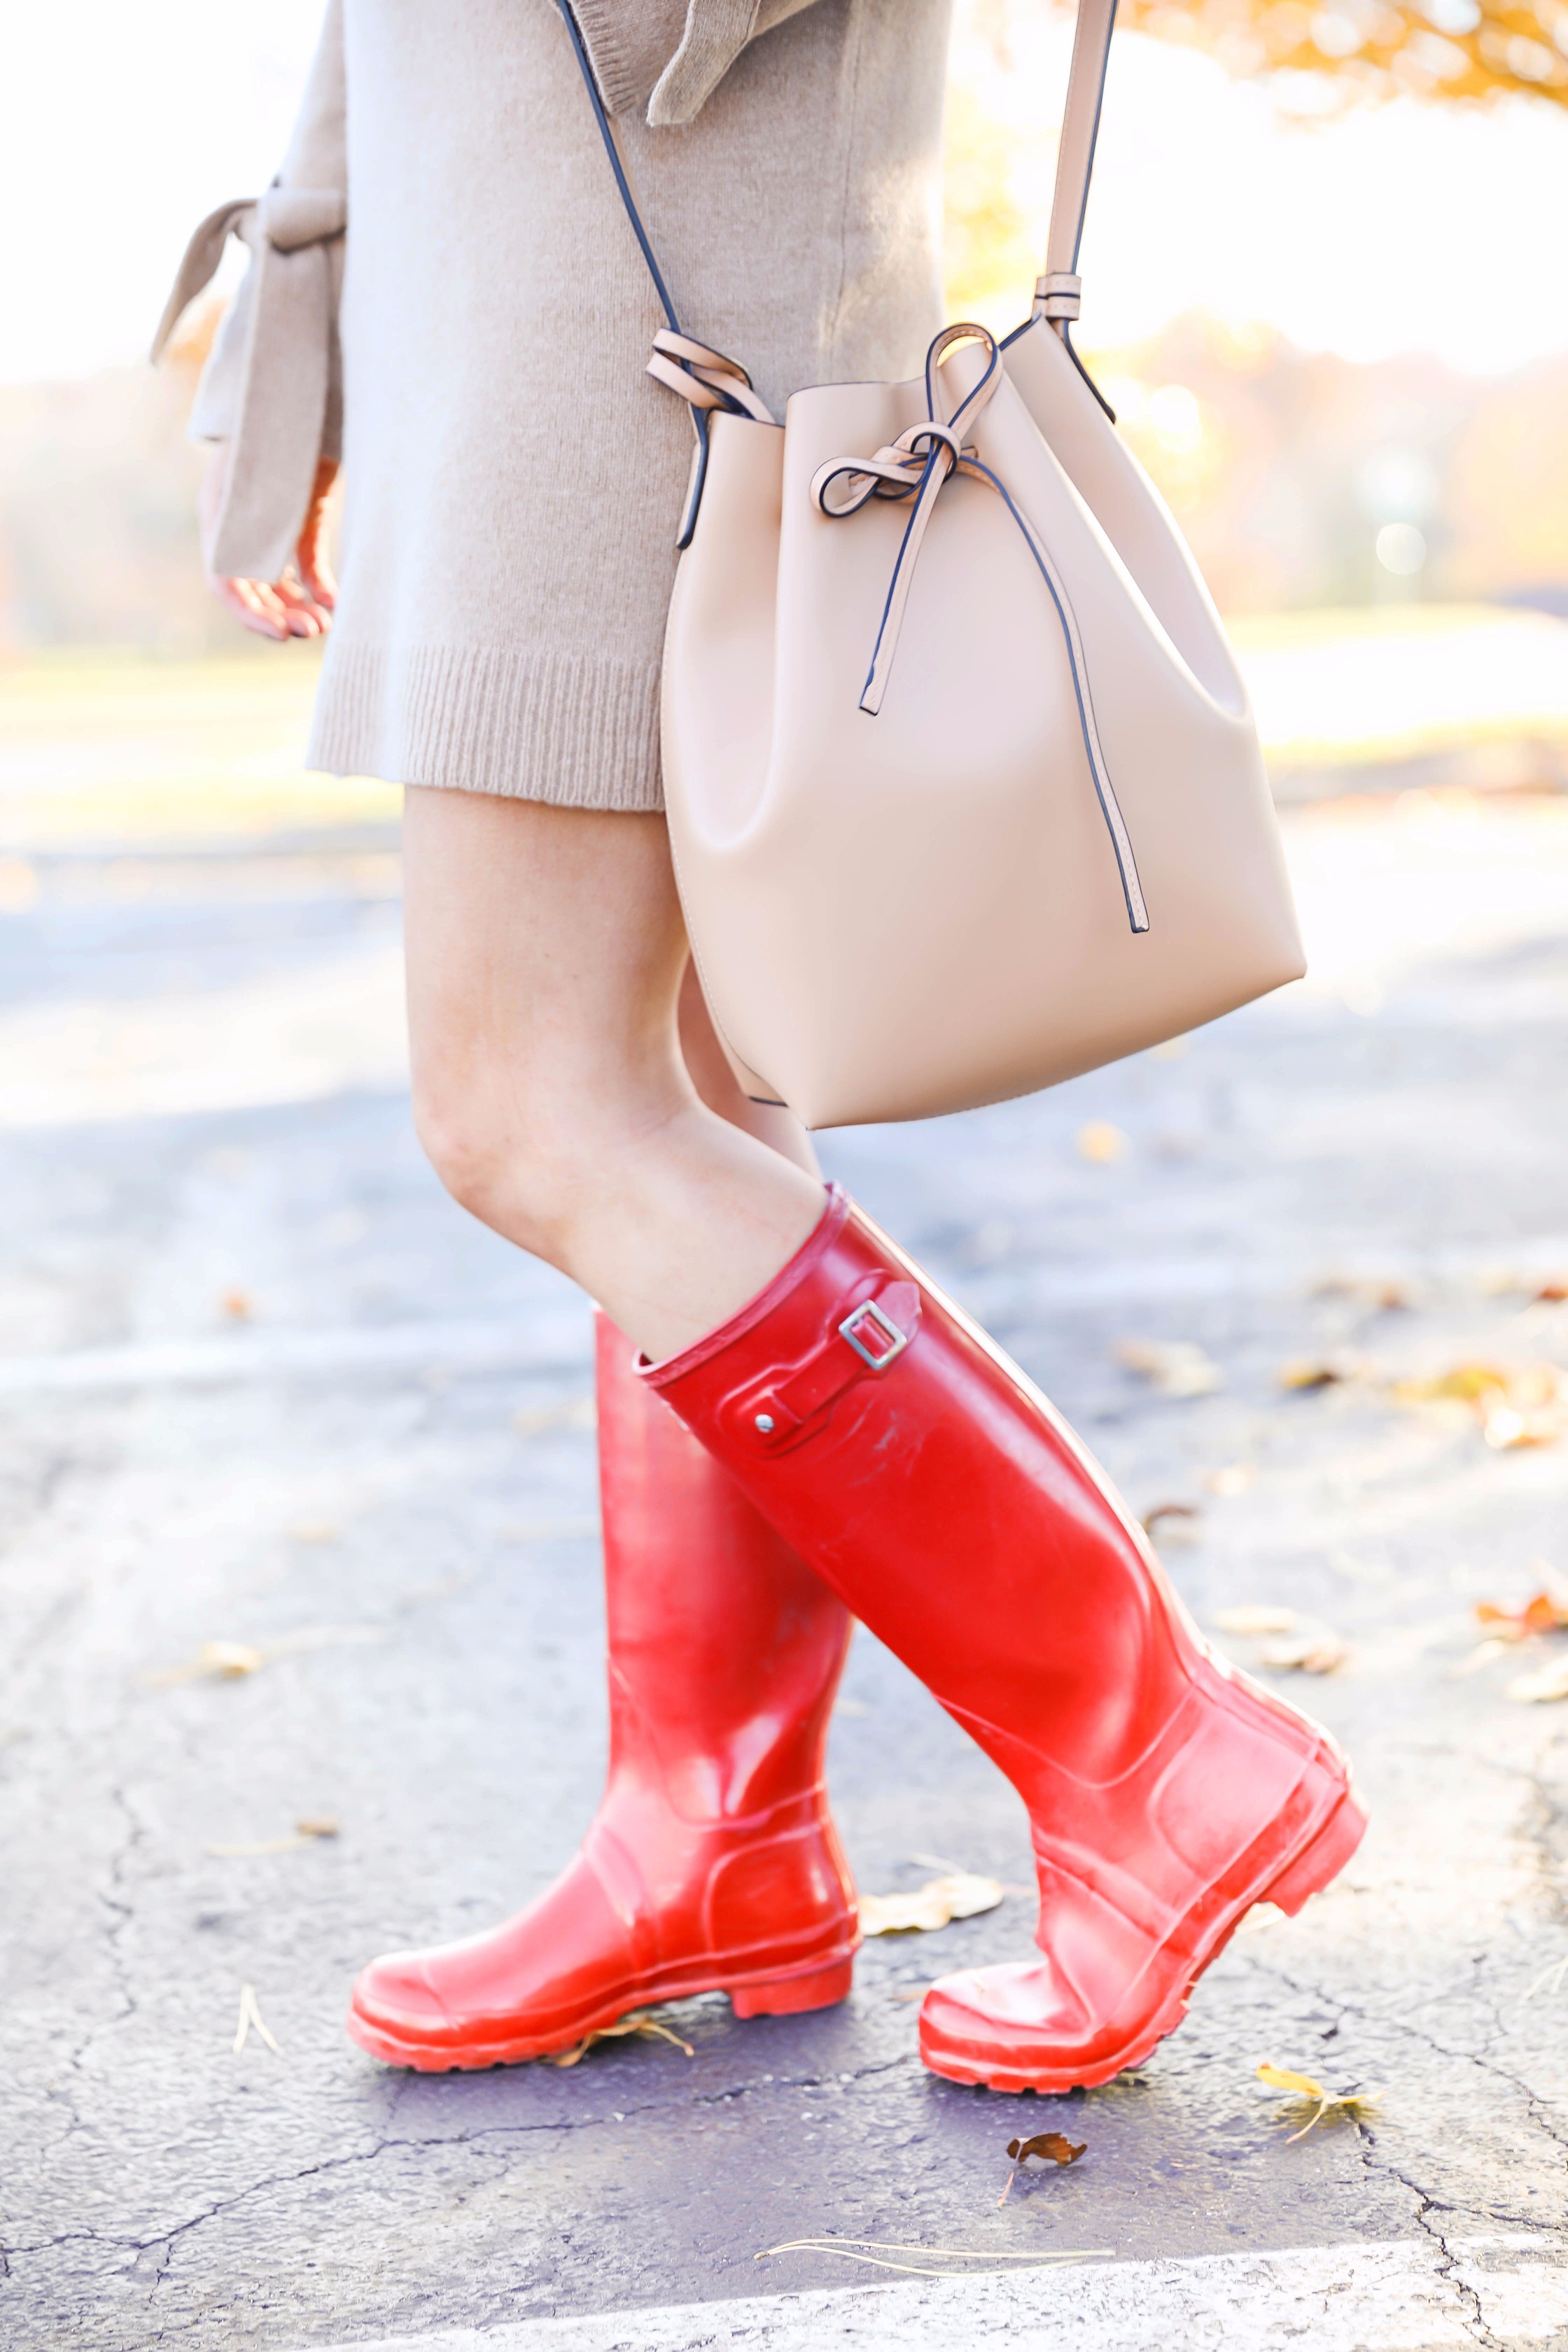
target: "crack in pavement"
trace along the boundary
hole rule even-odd
[[[1468,2308],[1464,2324],[1478,2344],[1489,2348],[1489,2352],[1503,2352],[1503,2348],[1487,2323],[1479,2290],[1458,2273],[1457,2255],[1449,2246],[1442,2228],[1430,2219],[1435,2212],[1451,2212],[1459,2210],[1440,2200],[1390,2163],[1375,2159],[1370,2150],[1375,2147],[1375,2135],[1363,2126],[1360,2127],[1364,2144],[1362,2160],[1365,2169],[1381,2172],[1398,2181],[1416,2201],[1415,2221],[1440,2251],[1436,2273],[1457,2290]]]
[[[1385,2014],[1356,2003],[1352,1999],[1291,1977],[1279,1963],[1256,1953],[1248,1956],[1254,1965],[1301,1996],[1319,2000],[1339,2015],[1385,2027],[1415,2041],[1453,2063],[1471,2064],[1508,2084],[1523,2097],[1531,2118],[1555,2145],[1568,2151],[1568,2135],[1558,2128],[1546,2109],[1544,2094],[1483,2051],[1455,2049],[1439,2042],[1429,2030],[1416,2024],[1409,2017]],[[1484,1956],[1479,1956],[1475,1965],[1484,1965]]]

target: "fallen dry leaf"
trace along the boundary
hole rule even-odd
[[[250,1319],[254,1312],[253,1301],[248,1294],[241,1288],[234,1287],[221,1294],[219,1304],[221,1312],[231,1319],[241,1320]]]
[[[1533,1635],[1568,1628],[1568,1584],[1559,1578],[1544,1560],[1533,1564],[1542,1580],[1541,1588],[1523,1603],[1512,1608],[1486,1601],[1477,1603],[1475,1615],[1489,1639],[1514,1643]]]
[[[1350,1648],[1341,1636],[1325,1627],[1315,1627],[1265,1641],[1260,1647],[1259,1661],[1264,1666],[1279,1671],[1300,1671],[1318,1675],[1335,1673],[1349,1661]]]
[[[1191,1544],[1198,1539],[1197,1528],[1203,1516],[1199,1507],[1186,1502],[1173,1500],[1159,1504],[1144,1514],[1141,1522],[1145,1532],[1152,1540],[1162,1522],[1173,1522],[1164,1534],[1163,1539],[1166,1543]]]
[[[1506,1696],[1511,1700],[1525,1704],[1554,1702],[1568,1697],[1568,1657],[1561,1657],[1534,1672],[1518,1677],[1506,1685]]]
[[[1008,2142],[1006,2152],[1015,2162],[997,2203],[998,2207],[1005,2202],[1016,2177],[1032,2155],[1065,2167],[1075,2162],[1087,2151],[1087,2143],[1074,2145],[1060,2132],[1048,2132],[1024,2138],[1016,2137]]]
[[[1258,1663],[1273,1670],[1328,1674],[1347,1663],[1350,1652],[1343,1639],[1319,1620],[1300,1616],[1292,1609],[1262,1605],[1246,1605],[1215,1612],[1213,1621],[1217,1630],[1229,1635],[1259,1638]]]
[[[1077,1139],[1077,1148],[1081,1157],[1094,1164],[1110,1164],[1120,1158],[1127,1148],[1128,1139],[1122,1131],[1109,1122],[1096,1120],[1086,1123],[1079,1130]]]
[[[151,1686],[169,1686],[202,1677],[232,1680],[242,1679],[278,1659],[335,1646],[381,1645],[390,1638],[383,1626],[315,1626],[279,1637],[264,1649],[222,1640],[203,1643],[195,1658],[180,1665],[160,1671],[145,1677]]]
[[[1299,2101],[1315,2103],[1314,2111],[1300,2129],[1291,2134],[1287,2146],[1305,2136],[1329,2113],[1337,2109],[1355,2118],[1361,2110],[1377,2105],[1385,2095],[1384,2088],[1363,2090],[1354,2087],[1335,2095],[1312,2078],[1286,2069],[1279,2068],[1266,2062],[1256,2067],[1257,2077],[1270,2086],[1287,2092]]]
[[[1295,1628],[1297,1622],[1296,1612],[1293,1609],[1263,1605],[1243,1605],[1213,1612],[1213,1622],[1218,1630],[1231,1635],[1256,1636],[1288,1633]]]
[[[1218,1391],[1224,1385],[1224,1373],[1199,1344],[1184,1341],[1160,1341],[1131,1339],[1119,1343],[1112,1351],[1115,1361],[1147,1380],[1159,1393],[1174,1398],[1193,1398]]]
[[[1467,1360],[1437,1375],[1395,1382],[1393,1393],[1404,1404],[1461,1403],[1469,1406],[1479,1421],[1486,1443],[1495,1450],[1513,1450],[1556,1443],[1568,1429],[1568,1377],[1558,1365],[1544,1361],[1510,1369],[1488,1362]]]
[[[1411,1289],[1403,1278],[1395,1276],[1367,1276],[1343,1273],[1330,1273],[1311,1285],[1311,1295],[1319,1297],[1342,1297],[1380,1311],[1394,1311],[1409,1308],[1414,1303]]]
[[[233,2044],[234,2055],[243,2052],[252,2025],[265,2044],[274,2054],[281,2055],[280,2047],[261,2016],[253,1985],[246,1983],[241,1986],[237,2030]]]
[[[1060,2132],[1047,2132],[1008,2141],[1006,2154],[1021,2165],[1033,2156],[1064,2166],[1076,2162],[1086,2151],[1088,2143],[1074,2145]]]
[[[1453,1677],[1463,1677],[1481,1670],[1508,1654],[1512,1645],[1509,1639],[1494,1635],[1483,1640],[1450,1670]]]
[[[1205,1482],[1210,1491],[1219,1497],[1234,1497],[1249,1490],[1256,1481],[1256,1469],[1247,1463],[1222,1466],[1212,1473]]]
[[[263,1653],[250,1645],[222,1640],[203,1643],[195,1659],[184,1666],[168,1670],[153,1679],[168,1683],[205,1676],[219,1679],[240,1679],[257,1671],[264,1663]]]
[[[958,1871],[929,1882],[911,1893],[885,1895],[859,1895],[858,1908],[860,1929],[866,1937],[940,1929],[953,1921],[983,1914],[999,1906],[1005,1892],[1001,1883],[990,1877]]]
[[[210,1843],[204,1849],[213,1858],[256,1858],[299,1849],[316,1840],[333,1839],[341,1834],[339,1824],[330,1817],[300,1819],[296,1824],[292,1833],[258,1841],[233,1843]]]
[[[1360,1359],[1342,1355],[1321,1359],[1297,1359],[1287,1361],[1279,1370],[1277,1381],[1281,1389],[1293,1392],[1306,1392],[1352,1381],[1362,1375],[1364,1366]]]
[[[663,2040],[680,2049],[689,2059],[695,2056],[693,2046],[646,2012],[631,2012],[616,2022],[590,2032],[576,2043],[560,2052],[543,2053],[543,2062],[560,2068],[574,2066],[595,2043],[606,2040],[631,2036]]]

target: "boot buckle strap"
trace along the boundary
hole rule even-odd
[[[863,1300],[836,1322],[827,1337],[801,1364],[777,1371],[741,1402],[740,1423],[750,1440],[774,1450],[797,1436],[806,1423],[825,1412],[847,1388],[868,1375],[882,1375],[907,1349],[918,1329],[921,1315],[920,1293],[914,1283],[893,1282],[874,1298]]]

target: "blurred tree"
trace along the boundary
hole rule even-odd
[[[1298,0],[1124,0],[1118,21],[1146,33],[1207,50],[1238,76],[1286,76],[1300,82],[1291,95],[1299,111],[1327,111],[1359,94],[1384,96],[1403,92],[1446,99],[1473,99],[1499,91],[1526,90],[1568,106],[1568,5],[1562,0],[1324,0],[1315,7]]]

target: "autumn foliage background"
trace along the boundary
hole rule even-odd
[[[1143,341],[1119,345],[1099,340],[1092,298],[1079,339],[1134,446],[1177,513],[1223,610],[1231,616],[1418,601],[1521,604],[1568,617],[1568,352],[1509,373],[1460,371],[1419,350],[1368,363],[1300,348],[1259,321],[1188,311]],[[217,312],[193,316],[169,368],[114,368],[64,383],[0,386],[0,649],[115,645],[185,655],[235,647],[231,625],[205,598],[197,572],[191,498],[199,461],[182,438],[185,409]],[[1259,82],[1300,136],[1396,98],[1446,109],[1568,104],[1568,5],[1562,1],[1426,0],[1424,7],[1382,0],[1122,0],[1121,30],[1204,52],[1231,75]],[[946,195],[950,312],[1008,328],[1023,315],[1043,244],[1054,131],[997,104],[1016,79],[1017,45],[1051,16],[1047,0],[960,0],[950,96]],[[1560,268],[1556,220],[1514,223],[1517,236],[1540,244],[1542,269]],[[1473,308],[1483,338],[1486,289],[1455,286],[1453,303]],[[1408,190],[1410,239],[1423,236],[1422,190]],[[1325,256],[1325,267],[1356,268],[1352,252]]]

